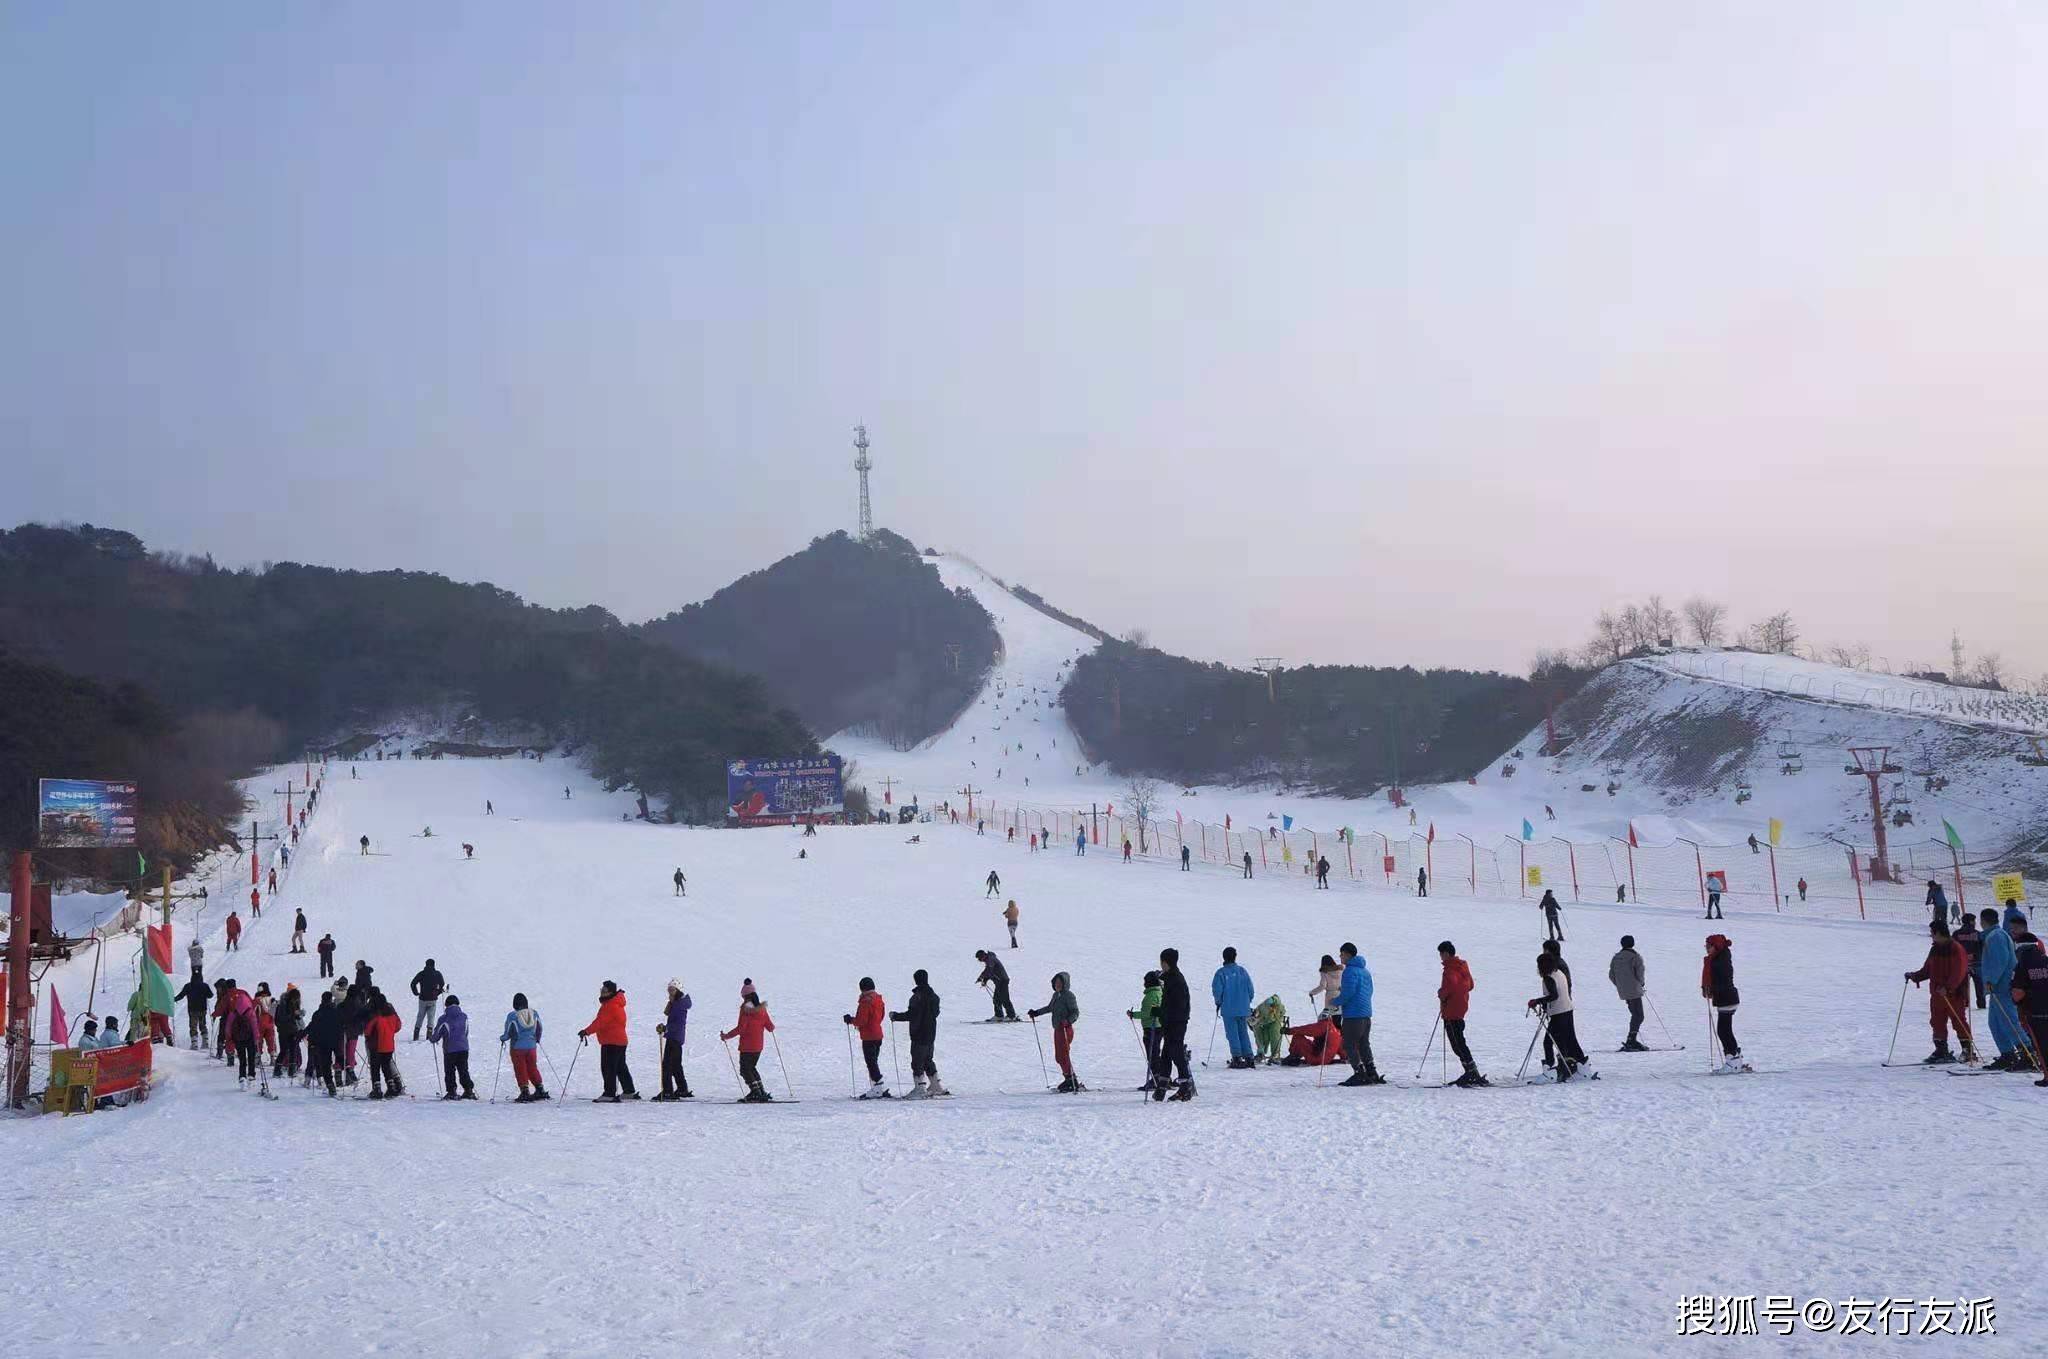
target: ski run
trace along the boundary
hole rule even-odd
[[[19,1352],[124,1350],[143,1337],[168,1352],[641,1353],[853,1353],[1462,1354],[1503,1342],[1528,1355],[1668,1350],[1682,1294],[1997,1297],[2000,1329],[1971,1352],[2010,1354],[2041,1291],[2025,1185],[2048,1094],[2022,1075],[1923,1081],[1878,1065],[1916,1059],[1930,1042],[1925,929],[1613,904],[1566,910],[1574,1037],[1601,1078],[1523,1088],[1514,1098],[1438,1085],[1461,1074],[1437,1020],[1446,939],[1473,978],[1463,1039],[1495,1088],[1543,1072],[1531,1015],[1545,917],[1525,902],[1435,900],[1041,852],[944,826],[702,832],[619,820],[630,805],[548,760],[333,765],[276,902],[224,954],[221,906],[197,917],[206,977],[319,998],[317,939],[331,934],[344,981],[362,959],[397,1013],[393,1065],[410,1099],[369,1102],[367,1051],[342,1098],[275,1076],[263,1101],[209,1050],[161,1049],[154,1097],[122,1111],[8,1124],[17,1165],[7,1242],[10,1335]],[[1232,1037],[1214,1002],[1278,999],[1296,1029],[1315,1024],[1323,958],[1350,941],[1371,971],[1371,1050],[1387,1085],[1345,1086],[1349,1065],[1230,1067]],[[1178,948],[1187,989],[1194,1099],[1147,1099],[1145,1043],[1133,1019],[1164,947]],[[918,968],[938,1003],[930,1056],[952,1098],[914,1101],[910,1024],[882,1022],[878,1065],[892,1100],[854,1101],[872,1086],[856,1031],[863,975],[889,1014],[908,1014]],[[409,989],[428,958],[466,1014],[475,1100],[441,1101],[441,1067]],[[1756,1080],[1709,1079],[1718,1048],[1701,986],[1707,934],[1730,938],[1736,1033]],[[497,1043],[517,992],[542,1022],[537,1069],[552,1098],[525,1105]],[[662,1103],[657,1035],[673,978],[691,998],[682,1059],[693,1100]],[[1618,1054],[1630,1016],[1608,976],[1622,934],[1635,938],[1651,1009],[1639,1051]],[[620,1023],[639,1100],[599,1105],[601,1050],[577,1034]],[[740,1104],[739,1047],[760,1037],[760,1082],[782,1113]],[[1001,963],[1020,1022],[994,1024],[978,950]],[[74,1015],[85,1011],[89,970],[74,960],[50,978]],[[1054,1022],[1065,1018],[1082,1095],[1060,1094]],[[746,978],[776,1026],[735,1036]],[[118,1012],[131,981],[105,968],[91,1009]],[[288,952],[295,909],[308,916],[307,953]],[[1983,1011],[1969,1008],[1977,1044],[1995,1054]],[[1019,905],[1016,948],[1000,909]]]

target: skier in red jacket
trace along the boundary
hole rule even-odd
[[[739,1043],[741,1077],[750,1092],[742,1098],[744,1102],[772,1102],[772,1095],[767,1093],[758,1073],[758,1065],[766,1033],[775,1031],[775,1024],[766,1009],[764,1001],[757,992],[744,999],[733,1029],[721,1034],[721,1041],[728,1041],[737,1036]]]
[[[844,1022],[856,1030],[871,1082],[869,1090],[858,1098],[889,1098],[891,1094],[884,1080],[879,1063],[879,1054],[883,1044],[883,1028],[886,1012],[886,1002],[877,990],[871,976],[860,979],[860,995],[854,1012],[843,1016]]]
[[[395,1039],[403,1024],[388,999],[377,1005],[375,1013],[364,1023],[364,1035],[369,1047],[369,1062],[372,1088],[368,1095],[372,1099],[394,1098],[405,1092],[395,1067]]]
[[[628,1028],[625,993],[609,978],[601,984],[598,1012],[589,1025],[578,1032],[585,1040],[594,1035],[600,1044],[600,1066],[603,1082],[603,1093],[592,1102],[618,1103],[621,1099],[636,1100],[640,1098],[626,1063]]]
[[[1334,1065],[1344,1061],[1341,1029],[1337,1022],[1328,1015],[1308,1024],[1287,1028],[1283,1031],[1290,1039],[1288,1055],[1280,1062],[1284,1066],[1317,1065]]]
[[[1467,1089],[1491,1084],[1478,1070],[1464,1037],[1465,1023],[1474,982],[1468,964],[1456,954],[1453,942],[1446,940],[1438,944],[1442,973],[1438,994],[1441,1018],[1446,1040],[1452,1052],[1462,1064],[1463,1074],[1451,1083]]]
[[[1929,1065],[1951,1063],[1957,1060],[1948,1043],[1948,1028],[1953,1023],[1962,1051],[1962,1060],[1974,1064],[1976,1055],[1967,1017],[1969,974],[1969,956],[1967,950],[1953,939],[1946,920],[1933,920],[1929,926],[1931,944],[1921,969],[1903,974],[1908,981],[1929,983],[1930,1022],[1935,1048],[1923,1062]]]
[[[238,943],[242,930],[242,924],[237,913],[231,910],[225,924],[226,936],[226,950],[234,950],[238,948]]]

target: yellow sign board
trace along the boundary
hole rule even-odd
[[[2010,901],[2024,901],[2026,897],[2024,880],[2019,873],[1995,874],[1992,879],[1993,895],[2000,904]]]
[[[1541,866],[1526,866],[1526,885],[1530,887],[1543,887],[1543,874]]]

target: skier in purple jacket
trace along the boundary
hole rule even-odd
[[[663,1022],[656,1027],[663,1040],[661,1063],[662,1091],[653,1098],[657,1101],[671,1101],[693,1098],[683,1070],[683,1051],[686,1035],[687,1018],[692,1002],[680,979],[673,978],[669,981]]]
[[[476,1096],[468,1065],[469,1052],[467,1015],[460,1007],[458,998],[451,993],[446,999],[443,1012],[435,1024],[430,1036],[431,1041],[441,1044],[445,1092],[443,1100],[467,1099],[474,1100]],[[459,1081],[461,1092],[456,1091]]]

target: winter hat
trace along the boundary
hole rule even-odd
[[[678,977],[671,977],[667,983],[667,987],[675,992],[682,993],[685,989],[682,980]]]
[[[451,993],[446,998],[444,1005],[448,1008],[458,1008],[460,1003],[458,997]]]
[[[602,982],[600,990],[602,995],[609,996],[616,993],[618,989],[614,981],[607,979]]]
[[[1455,946],[1453,942],[1448,940],[1443,940],[1437,946],[1437,951],[1441,954],[1450,955],[1455,954]]]
[[[741,994],[744,999],[755,995],[755,989],[753,981],[749,976],[743,979],[741,990]]]
[[[1635,939],[1633,935],[1623,935],[1620,940],[1620,946],[1623,948],[1633,948],[1635,944]]]
[[[1719,949],[1725,949],[1731,946],[1731,942],[1727,936],[1719,934],[1714,934],[1707,937],[1706,944],[1710,950]]]
[[[1159,986],[1163,981],[1162,974],[1156,970],[1146,972],[1143,980],[1145,987]]]
[[[928,984],[928,972],[924,969],[916,969],[913,974],[913,980],[916,985],[922,986]]]
[[[865,976],[860,979],[859,986],[860,990],[864,992],[875,990],[875,983],[872,977]]]

